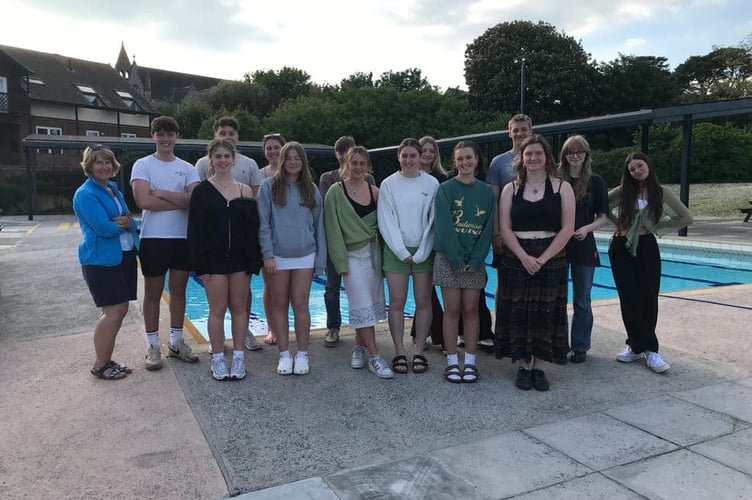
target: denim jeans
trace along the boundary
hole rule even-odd
[[[340,306],[340,295],[341,277],[337,272],[331,260],[327,256],[326,279],[326,283],[324,299],[327,317],[327,328],[340,328],[342,324]]]
[[[591,266],[571,264],[570,266],[573,292],[573,313],[571,329],[571,345],[572,351],[581,352],[587,352],[591,347],[591,336],[593,324],[593,317],[591,305],[591,292],[595,268]]]

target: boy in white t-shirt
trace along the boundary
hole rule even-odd
[[[166,273],[169,269],[168,289],[170,296],[170,340],[168,346],[168,356],[188,362],[197,362],[197,358],[182,338],[185,309],[185,295],[191,262],[187,241],[187,210],[193,188],[200,182],[194,166],[174,156],[174,147],[179,136],[178,124],[172,117],[160,116],[151,121],[151,131],[156,147],[155,153],[137,160],[134,164],[130,181],[136,203],[142,210],[142,219],[139,255],[145,286],[143,309],[146,336],[148,346],[145,366],[147,370],[159,370],[162,366],[159,334],[159,310]]]

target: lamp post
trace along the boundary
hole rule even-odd
[[[520,113],[524,114],[525,110],[525,59],[523,56],[520,60],[521,65],[520,82]]]

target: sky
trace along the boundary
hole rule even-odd
[[[115,65],[122,41],[130,58],[142,66],[236,80],[256,70],[278,70],[287,65],[306,71],[314,83],[334,85],[355,72],[372,72],[376,80],[382,72],[419,68],[432,86],[466,88],[464,76],[464,53],[467,45],[496,24],[515,20],[544,21],[577,40],[596,62],[609,62],[623,55],[665,56],[672,69],[693,55],[705,55],[716,46],[736,46],[752,35],[752,2],[745,0],[532,0],[135,0],[107,2],[96,0],[0,0],[5,21],[0,31],[0,44],[14,46]]]

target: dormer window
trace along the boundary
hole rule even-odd
[[[102,101],[94,89],[88,85],[76,84],[76,86],[79,91],[89,104],[96,106],[103,106]]]
[[[116,90],[116,92],[119,97],[128,109],[136,111],[144,111],[138,104],[133,96],[129,92]]]

